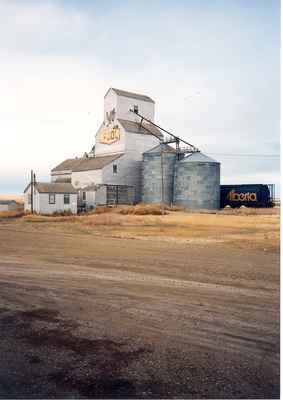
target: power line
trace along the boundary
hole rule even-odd
[[[206,154],[213,155],[221,156],[236,157],[246,157],[263,158],[280,158],[280,155],[278,154],[247,154],[241,153],[243,154],[237,153],[208,153]]]

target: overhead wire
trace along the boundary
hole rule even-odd
[[[255,154],[237,153],[207,153],[208,155],[225,156],[233,158],[234,157],[240,157],[265,158],[269,159],[276,158],[280,158],[280,155],[278,154]]]

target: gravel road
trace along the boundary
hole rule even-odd
[[[89,235],[17,231],[16,226],[0,226],[0,327],[1,331],[0,398],[226,398],[279,398],[279,253],[217,245],[207,246],[96,237]]]

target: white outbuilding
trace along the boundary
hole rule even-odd
[[[0,200],[0,212],[7,211],[15,211],[19,209],[20,205],[14,200]]]
[[[33,196],[32,193],[32,186],[30,183],[26,188],[24,192],[24,211],[31,211],[33,201],[33,212],[40,214],[51,214],[65,212],[70,212],[73,214],[77,214],[77,190],[73,187],[71,183],[42,183],[36,182],[33,186]]]

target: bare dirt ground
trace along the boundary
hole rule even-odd
[[[187,215],[180,213],[159,217],[120,216],[116,217],[92,216],[81,219],[46,219],[39,217],[0,220],[0,332],[0,398],[279,398],[279,216],[277,212],[260,215]]]

